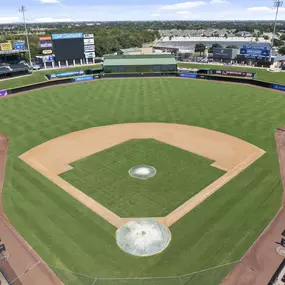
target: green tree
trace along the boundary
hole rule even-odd
[[[281,55],[285,55],[285,46],[283,46],[278,49],[278,53]]]
[[[199,52],[200,54],[201,57],[201,54],[205,52],[206,48],[206,46],[204,44],[200,43],[199,43],[195,45],[195,52]]]
[[[280,36],[280,40],[285,41],[285,34],[283,34]]]
[[[264,35],[263,37],[265,40],[269,40],[269,36],[268,35]]]
[[[273,44],[275,46],[279,47],[284,45],[284,42],[283,41],[278,39],[274,39]]]

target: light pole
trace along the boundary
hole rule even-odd
[[[276,7],[276,13],[274,27],[272,39],[272,44],[274,47],[274,41],[276,33],[277,18],[278,16],[279,8],[283,5],[283,1],[281,0],[274,0],[274,7]]]
[[[30,49],[28,34],[26,22],[25,16],[25,12],[27,11],[25,7],[22,5],[19,10],[19,13],[20,11],[23,15],[23,18],[25,31],[27,46],[28,47],[29,59],[30,66],[32,66],[32,61]]]

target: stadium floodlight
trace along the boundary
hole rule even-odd
[[[277,18],[278,16],[279,8],[282,7],[283,3],[283,0],[274,0],[274,7],[276,7],[276,13],[274,27],[272,39],[272,43],[274,47],[274,41],[276,33]]]
[[[32,66],[32,61],[30,49],[28,34],[26,22],[25,13],[27,11],[25,7],[22,5],[19,9],[19,13],[20,11],[23,15],[23,19],[24,23],[25,33],[27,45],[29,56],[29,61],[31,68]]]

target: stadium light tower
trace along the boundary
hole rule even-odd
[[[272,43],[274,46],[274,41],[276,33],[277,18],[278,16],[279,8],[282,7],[283,3],[283,0],[274,0],[274,7],[276,7],[276,13],[274,27],[272,39]]]
[[[19,13],[20,11],[23,15],[23,18],[25,30],[26,40],[28,49],[29,57],[29,61],[31,67],[32,65],[32,61],[30,49],[28,34],[26,22],[25,13],[27,11],[25,7],[22,5],[19,9]]]

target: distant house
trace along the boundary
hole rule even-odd
[[[252,33],[245,31],[239,31],[241,32],[237,32],[235,35],[238,37],[252,37],[253,36]]]

